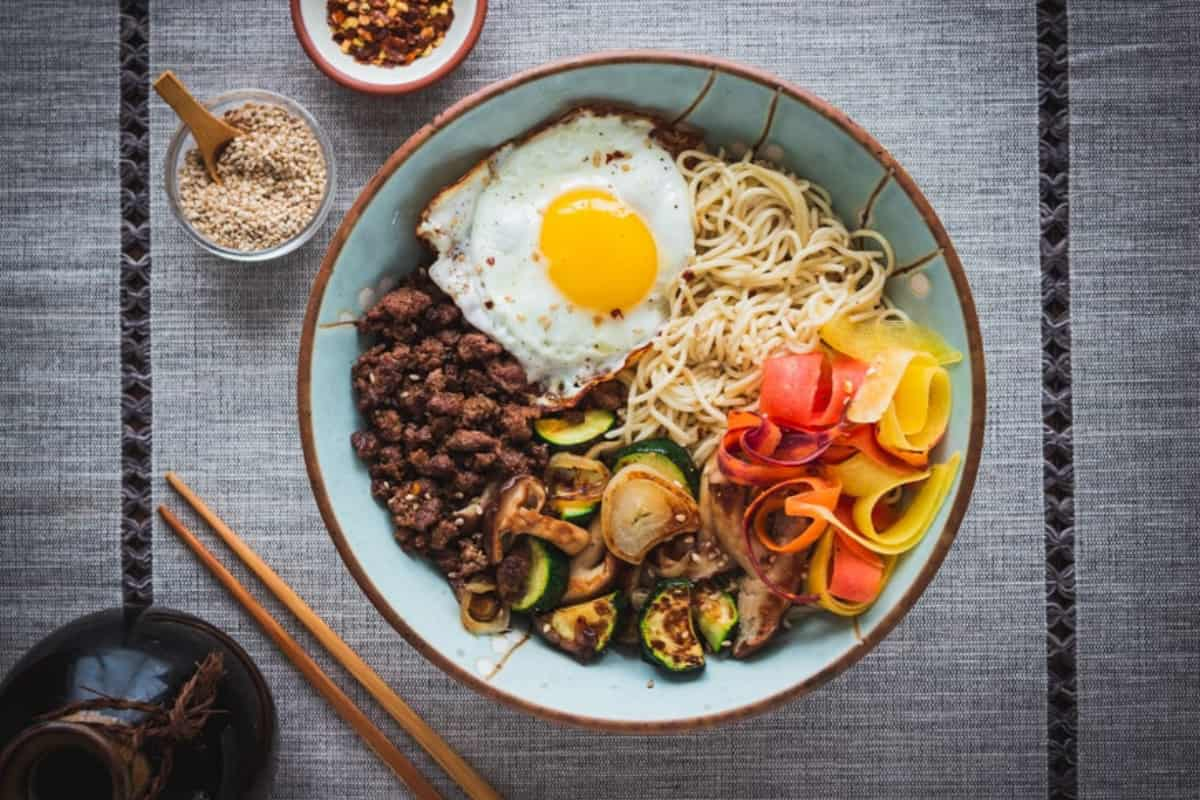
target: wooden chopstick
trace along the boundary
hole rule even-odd
[[[197,513],[241,560],[296,617],[331,654],[384,708],[391,717],[429,754],[472,800],[503,800],[500,794],[472,767],[464,760],[347,644],[336,634],[286,582],[173,472],[168,472],[165,477],[167,482]]]
[[[413,792],[415,796],[424,800],[443,800],[438,792],[403,753],[396,748],[386,736],[340,689],[268,612],[169,509],[160,505],[157,510],[166,523],[246,610],[314,687],[321,693],[334,709]]]

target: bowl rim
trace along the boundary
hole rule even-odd
[[[340,85],[368,94],[387,96],[403,95],[420,90],[437,82],[457,68],[473,49],[483,28],[488,4],[487,0],[477,0],[476,9],[465,39],[445,64],[425,76],[401,83],[391,84],[379,84],[355,78],[340,69],[320,54],[304,21],[300,5],[303,0],[290,0],[290,13],[295,33],[306,55],[320,71]]]
[[[313,283],[302,328],[297,379],[298,419],[307,471],[321,516],[347,568],[377,610],[416,650],[444,672],[484,696],[543,719],[598,730],[627,733],[668,733],[703,729],[761,714],[818,688],[857,662],[887,636],[918,600],[944,561],[965,515],[974,488],[983,446],[986,406],[986,384],[982,338],[976,308],[961,261],[935,211],[905,169],[869,133],[830,103],[768,72],[714,56],[655,50],[622,50],[600,52],[565,58],[523,71],[489,85],[454,103],[407,139],[386,161],[362,190],[335,233]],[[939,540],[909,589],[860,642],[818,672],[784,690],[739,707],[711,714],[653,721],[611,720],[561,711],[504,692],[453,663],[411,629],[376,588],[353,553],[333,511],[317,458],[310,401],[312,356],[319,311],[334,266],[347,239],[366,208],[389,177],[436,132],[471,109],[524,83],[564,71],[616,63],[652,63],[690,66],[731,74],[774,88],[822,114],[868,150],[911,199],[933,235],[949,268],[964,319],[972,370],[971,379],[973,398],[967,447],[958,490]]]

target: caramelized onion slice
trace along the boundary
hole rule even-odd
[[[698,530],[700,524],[697,504],[688,491],[656,470],[634,463],[619,470],[608,483],[602,501],[601,516],[604,541],[611,553],[620,559],[633,564],[640,564],[649,551],[659,543],[679,534]]]
[[[460,619],[465,629],[476,635],[499,633],[508,630],[510,623],[510,610],[502,604],[495,592],[496,584],[486,580],[475,580],[465,585],[459,594],[460,610]]]
[[[606,465],[597,460],[565,452],[558,452],[551,457],[546,470],[546,482],[551,496],[557,499],[584,500],[599,500],[610,477],[610,471]]]

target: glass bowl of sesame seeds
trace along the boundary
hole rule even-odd
[[[223,258],[243,262],[262,262],[293,252],[312,238],[325,221],[332,206],[336,174],[331,144],[313,116],[297,102],[279,94],[259,89],[236,89],[211,98],[204,105],[227,122],[245,132],[222,149],[216,164],[221,183],[214,183],[206,173],[190,131],[181,124],[168,146],[164,168],[165,189],[171,211],[189,236],[204,249]]]

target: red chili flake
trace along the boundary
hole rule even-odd
[[[453,0],[326,0],[327,19],[334,41],[342,51],[361,63],[387,67],[406,65],[428,54],[443,42],[447,30],[454,19]]]
[[[487,257],[486,259],[486,263],[490,266],[494,266],[495,262],[495,261],[494,257]]]
[[[695,274],[692,270],[688,269],[683,271],[682,275],[685,280],[690,281],[695,278]]]
[[[613,308],[610,312],[611,317],[618,320],[623,319],[623,315],[622,311],[618,308]]]
[[[484,301],[485,308],[490,310],[494,308],[495,304],[492,300],[489,299]]]
[[[612,161],[628,157],[629,155],[619,150],[615,150],[605,155],[605,164],[611,163]]]

